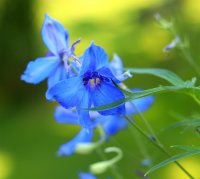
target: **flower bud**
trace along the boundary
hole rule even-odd
[[[91,173],[96,174],[101,174],[107,171],[110,166],[110,162],[108,161],[103,161],[101,162],[95,163],[90,166],[90,169]]]

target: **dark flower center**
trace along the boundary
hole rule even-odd
[[[97,72],[86,72],[83,76],[83,82],[84,86],[86,86],[90,88],[93,88],[97,86],[100,86],[101,82],[104,81],[109,81],[109,80],[108,78],[101,75]]]

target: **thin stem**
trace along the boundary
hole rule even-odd
[[[137,107],[134,103],[135,102],[131,102],[131,103],[137,112],[138,115],[139,113],[139,115],[143,121],[145,125],[153,137],[159,144],[159,145],[163,146],[162,145],[154,131],[151,126],[148,122],[145,117],[142,113]]]
[[[190,65],[196,72],[199,76],[200,74],[200,69],[196,64],[190,53],[189,54],[188,50],[183,47],[180,47],[180,49],[183,55]]]
[[[200,69],[196,63],[195,62],[190,52],[189,53],[189,49],[184,45],[183,46],[184,42],[183,43],[182,38],[180,43],[182,44],[179,46],[178,45],[179,50],[180,50],[187,61],[190,65],[196,72],[200,77]],[[175,36],[178,34],[176,30],[176,28],[173,24],[169,30],[172,35]]]
[[[139,137],[137,131],[133,130],[130,130],[130,131],[136,142],[140,151],[142,154],[144,158],[146,158],[150,159],[151,158],[147,150],[146,151],[146,147],[142,144],[144,144],[140,139],[140,135]]]
[[[138,132],[146,138],[152,142],[152,144],[165,154],[167,157],[171,157],[171,156],[165,149],[165,148],[155,141],[150,138],[149,137],[137,124],[130,119],[129,118],[128,116],[124,115],[125,119],[127,119],[128,122],[136,129],[137,129]],[[195,179],[181,164],[177,161],[175,161],[175,163],[187,176],[191,179]]]
[[[125,179],[123,177],[119,172],[116,166],[116,164],[114,165],[110,168],[111,172],[113,175],[113,177],[114,175],[116,179]],[[107,160],[107,159],[105,155],[102,151],[100,147],[96,149],[97,152],[102,159],[103,160]]]

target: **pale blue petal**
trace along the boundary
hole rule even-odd
[[[116,115],[111,115],[107,116],[104,116],[97,118],[97,123],[101,124],[103,127],[105,133],[107,137],[110,137],[108,136],[113,135],[126,128],[127,126],[127,121],[123,118]]]
[[[48,79],[48,88],[52,87],[53,86],[60,81],[68,78],[66,70],[63,64],[61,62],[60,64],[54,72]]]
[[[51,57],[46,57],[38,58],[34,61],[29,62],[29,63],[26,68],[23,75],[21,76],[21,80],[22,80],[28,83],[37,84],[44,80],[46,78],[50,76],[56,69],[60,63],[60,61],[57,57],[53,56],[49,56]]]
[[[47,99],[50,100],[55,100],[61,105],[66,108],[77,107],[83,100],[84,95],[86,91],[82,81],[82,78],[78,77],[73,77],[59,82],[47,91],[46,96]]]
[[[132,73],[131,75],[130,71],[128,71],[124,72],[123,65],[122,61],[118,55],[114,54],[114,56],[110,63],[109,64],[109,68],[110,68],[112,72],[119,81],[122,82],[128,78],[131,78],[132,77]]]
[[[92,43],[89,48],[86,49],[82,57],[83,60],[82,65],[80,72],[80,74],[83,74],[88,71],[95,71],[103,67],[108,66],[108,57],[104,50],[104,49],[99,46],[94,45],[94,43]]]
[[[122,93],[120,89],[115,86],[114,85],[112,82],[102,82],[100,86],[95,88],[91,93],[94,106],[95,107],[107,104],[120,100],[124,98],[124,94]],[[100,111],[99,112],[100,114],[105,115],[123,114],[125,113],[125,105],[123,104],[119,106],[108,110]]]
[[[125,105],[126,109],[126,113],[129,114],[136,114],[139,112],[137,111],[143,112],[147,110],[152,105],[154,101],[154,97],[152,96],[148,96],[140,98],[134,100],[130,102],[127,102]],[[141,89],[134,89],[131,91],[141,91]]]
[[[89,111],[90,117],[93,121],[94,120],[98,117],[100,117],[100,114],[96,111]]]
[[[75,111],[71,109],[66,109],[61,106],[58,106],[55,111],[55,115],[54,113],[56,121],[56,122],[61,123],[74,124],[78,125],[79,123],[79,116],[76,111]]]
[[[45,15],[45,19],[43,25],[41,33],[42,37],[43,40],[45,44],[49,50],[50,51],[55,55],[59,55],[62,51],[68,49],[68,33],[64,28],[59,22],[52,18],[47,15]]]
[[[117,76],[122,74],[123,72],[123,64],[121,59],[118,55],[114,54],[113,59],[110,61],[109,66],[114,75],[116,75]]]
[[[91,128],[89,129],[93,128],[93,126],[92,121],[90,117],[89,112],[88,110],[81,110],[84,109],[89,108],[91,105],[90,95],[88,91],[85,90],[84,95],[83,93],[82,99],[81,99],[79,104],[77,104],[78,110],[78,112],[80,116],[80,125],[86,128]]]
[[[128,69],[127,71],[120,75],[116,76],[117,79],[122,82],[128,78],[132,78],[132,75]]]
[[[93,137],[93,131],[85,128],[83,128],[73,139],[66,143],[62,145],[61,146],[59,149],[58,154],[59,156],[64,155],[68,156],[73,154],[75,151],[77,144],[82,143],[87,143],[91,142],[91,141]]]
[[[95,176],[90,173],[85,173],[81,172],[80,174],[79,172],[79,179],[97,179]]]

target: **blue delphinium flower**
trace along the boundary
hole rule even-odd
[[[70,57],[74,57],[75,59],[74,55],[75,45],[80,41],[76,41],[70,48],[69,43],[69,37],[68,33],[60,23],[47,15],[45,15],[45,18],[41,32],[41,35],[44,43],[48,49],[49,51],[45,57],[40,57],[38,58],[34,61],[29,62],[26,69],[20,79],[28,83],[37,84],[44,80],[44,79],[48,78],[48,86],[50,87],[56,83],[61,80],[69,77],[74,74],[71,71],[71,67],[69,59]]]
[[[120,115],[111,115],[103,116],[99,114],[96,112],[90,111],[90,129],[93,129],[100,125],[103,128],[105,135],[106,138],[117,133],[121,130],[127,127],[127,121]],[[80,125],[79,117],[80,117],[78,113],[75,110],[71,109],[67,109],[61,106],[60,106],[56,108],[55,114],[55,118],[58,123],[62,123]],[[131,115],[138,113],[138,111],[142,112],[146,110],[150,107],[154,100],[152,96],[148,96],[138,99],[134,100],[125,104],[126,108],[126,114]],[[114,59],[110,62],[109,67],[116,76],[123,76],[123,64],[121,60],[118,56],[115,55]],[[61,150],[63,155],[69,155],[69,151],[71,146],[71,141],[61,146],[60,152]],[[74,147],[71,151],[71,154],[75,152],[76,145],[80,142],[79,138],[75,137],[72,141]],[[140,91],[140,89],[133,89],[133,91]],[[128,77],[124,76],[124,80]]]
[[[85,173],[81,172],[80,174],[79,172],[79,179],[97,179],[95,176],[90,173]]]
[[[82,57],[82,63],[79,74],[75,77],[70,78],[59,82],[47,91],[46,95],[47,99],[52,100],[54,99],[60,103],[63,107],[68,108],[76,107],[78,109],[91,107],[93,105],[94,107],[103,105],[108,104],[113,102],[124,98],[124,95],[120,89],[116,87],[114,83],[120,83],[120,81],[113,75],[111,71],[108,67],[108,58],[105,52],[102,47],[97,46],[92,43],[89,47],[84,53]],[[100,114],[104,115],[121,114],[125,114],[125,105],[121,105],[117,107],[109,110],[99,111]],[[79,111],[80,115],[82,113]],[[85,114],[89,112],[84,112]]]

